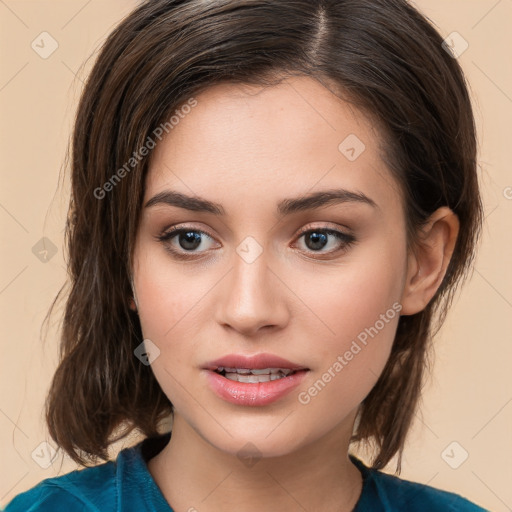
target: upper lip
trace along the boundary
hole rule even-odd
[[[261,353],[252,356],[248,356],[241,354],[229,354],[205,364],[203,368],[210,370],[215,370],[221,367],[227,368],[252,369],[280,368],[294,370],[307,370],[308,368],[275,355],[267,353]]]

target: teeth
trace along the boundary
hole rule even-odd
[[[280,379],[285,377],[286,375],[282,373],[271,373],[254,375],[252,374],[241,374],[236,372],[234,373],[226,373],[224,376],[229,379],[235,381],[246,383],[258,383],[267,382]]]
[[[258,369],[231,368],[226,367],[218,367],[216,371],[220,373],[224,371],[228,374],[235,374],[248,375],[250,374],[259,376],[262,375],[268,375],[272,374],[276,375],[280,373],[286,376],[293,372],[291,369],[274,368]]]

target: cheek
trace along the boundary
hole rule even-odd
[[[201,313],[202,303],[210,288],[204,279],[198,279],[186,272],[180,271],[180,267],[170,261],[164,251],[146,250],[143,246],[136,259],[134,282],[139,303],[138,312],[144,339],[149,339],[159,348],[160,354],[151,364],[152,370],[161,388],[177,410],[186,410],[190,407],[189,396],[184,390],[189,379],[188,374],[191,362],[199,351],[200,330],[204,321],[204,312]]]
[[[329,385],[333,398],[351,395],[362,400],[377,380],[389,356],[399,319],[401,307],[400,302],[402,284],[406,266],[405,243],[397,238],[393,242],[382,238],[347,257],[343,265],[302,282],[300,293],[310,310],[304,317],[303,329],[310,333],[309,338],[315,341],[311,361],[322,381],[337,382],[334,386]],[[311,310],[317,316],[312,319]],[[314,281],[315,288],[311,287]]]
[[[138,254],[134,279],[139,305],[138,311],[143,333],[145,338],[159,340],[159,343],[168,343],[179,334],[181,338],[187,333],[183,333],[184,326],[197,325],[201,299],[208,293],[208,286],[205,279],[195,279],[194,276],[180,271],[180,267],[170,262],[169,257],[162,251],[155,250],[149,251],[142,249]]]

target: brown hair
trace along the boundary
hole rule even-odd
[[[429,21],[404,0],[148,0],[140,5],[119,24],[104,43],[80,98],[72,140],[71,175],[72,192],[66,229],[70,286],[63,322],[59,363],[46,402],[46,419],[52,439],[76,461],[84,465],[98,457],[108,461],[107,448],[136,428],[147,436],[159,435],[160,422],[172,413],[172,405],[159,386],[150,368],[134,357],[134,350],[143,340],[138,316],[130,308],[132,255],[151,152],[134,164],[130,159],[181,104],[212,85],[225,81],[270,86],[291,75],[309,76],[336,89],[379,124],[386,145],[382,155],[403,191],[409,243],[412,248],[420,227],[437,208],[447,205],[459,216],[460,229],[455,249],[443,282],[428,306],[418,314],[401,317],[389,360],[377,383],[361,404],[352,441],[374,443],[376,452],[372,467],[381,469],[398,453],[398,472],[406,436],[418,403],[432,335],[443,322],[455,290],[470,269],[482,222],[482,208],[476,173],[476,139],[473,115],[464,75],[456,59],[442,47],[443,40]],[[108,190],[104,186],[123,165],[126,171]],[[121,425],[126,431],[114,440],[111,435]]]

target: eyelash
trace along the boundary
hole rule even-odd
[[[155,237],[158,241],[164,244],[167,251],[171,253],[173,257],[182,260],[198,259],[204,253],[195,253],[191,251],[179,252],[168,243],[179,234],[192,232],[202,234],[212,239],[214,238],[205,231],[186,226],[184,227],[174,227]],[[356,238],[351,234],[325,227],[316,227],[303,230],[297,235],[297,241],[303,236],[310,233],[323,233],[333,236],[341,242],[342,248],[337,250],[326,252],[322,252],[310,250],[310,252],[322,255],[330,255],[345,251],[356,243]]]

